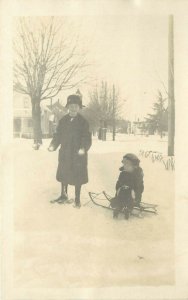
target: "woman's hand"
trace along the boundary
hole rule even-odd
[[[84,155],[85,153],[85,148],[84,150],[83,148],[79,150],[78,153],[80,155]]]

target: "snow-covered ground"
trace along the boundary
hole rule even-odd
[[[145,176],[145,184],[144,201],[158,204],[158,215],[145,214],[142,218],[132,217],[127,221],[121,218],[116,221],[112,220],[112,212],[91,204],[88,197],[88,191],[99,192],[105,190],[110,194],[114,195],[114,188],[123,154],[130,151],[138,154],[140,149],[153,150],[165,153],[167,148],[166,140],[161,141],[159,137],[118,136],[118,141],[114,142],[110,141],[105,142],[99,141],[94,138],[92,147],[89,154],[89,174],[90,182],[82,188],[82,208],[78,210],[69,205],[50,204],[50,200],[59,196],[60,188],[59,184],[55,179],[58,151],[51,153],[46,150],[50,140],[44,140],[44,144],[39,151],[34,151],[31,146],[33,141],[15,139],[14,144],[14,262],[14,283],[17,288],[52,288],[75,287],[98,287],[138,285],[169,285],[174,283],[174,210],[174,175],[172,171],[166,171],[163,165],[157,162],[153,164],[149,158],[141,158],[141,163]],[[70,197],[74,190],[70,187]]]

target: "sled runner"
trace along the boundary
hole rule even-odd
[[[99,193],[89,192],[89,196],[91,200],[95,205],[100,206],[107,209],[112,210],[114,210],[115,209],[111,207],[111,201],[113,198],[104,191],[101,193]],[[157,205],[155,204],[151,204],[143,202],[141,202],[139,208],[138,206],[134,206],[133,210],[138,210],[141,212],[146,212],[150,213],[157,214]]]

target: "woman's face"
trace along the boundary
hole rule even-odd
[[[71,117],[75,117],[78,113],[80,109],[80,106],[77,104],[69,104],[68,106],[68,110]]]
[[[122,162],[124,167],[124,170],[127,172],[133,172],[134,171],[134,167],[131,161],[127,159],[123,158]]]

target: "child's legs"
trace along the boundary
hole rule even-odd
[[[119,201],[117,197],[115,197],[111,199],[110,202],[110,206],[113,208],[117,208],[118,202]]]
[[[61,196],[62,196],[66,194],[67,194],[68,189],[68,185],[65,185],[62,181],[61,184]]]
[[[134,203],[132,197],[128,197],[130,198],[126,199],[126,205],[130,212],[131,210],[132,212],[134,205]]]
[[[123,189],[123,187],[118,196],[118,197],[121,204],[121,209],[125,208],[126,207],[130,210],[132,210],[133,206],[133,198],[132,200],[131,190],[129,189]]]
[[[75,200],[76,204],[80,204],[80,199],[81,189],[81,185],[75,185]],[[62,181],[61,184],[61,196],[65,195],[66,193],[67,195],[68,189],[68,185],[65,185]]]
[[[75,185],[75,201],[76,205],[79,205],[80,203],[80,199],[81,189],[81,185]]]
[[[116,197],[112,198],[111,201],[111,206],[114,210],[114,217],[117,217],[120,212],[121,212],[123,208],[123,204],[121,200],[117,195]]]

